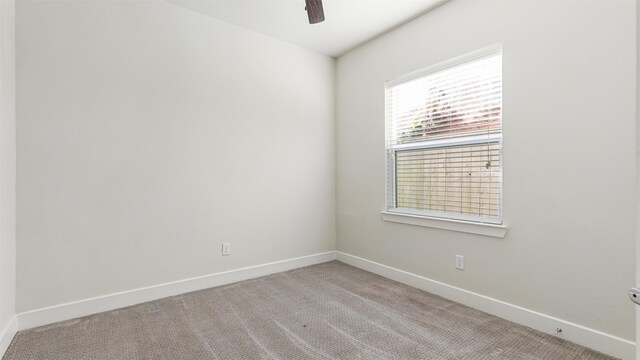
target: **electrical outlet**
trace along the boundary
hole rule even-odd
[[[465,267],[464,262],[464,256],[460,255],[456,255],[456,260],[455,265],[456,269],[463,270],[464,270]]]
[[[222,246],[222,255],[225,256],[230,255],[231,249],[230,243],[223,243]]]

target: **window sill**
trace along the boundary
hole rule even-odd
[[[507,226],[500,225],[481,223],[430,217],[383,211],[382,216],[383,220],[386,221],[413,225],[454,231],[481,235],[491,237],[504,238],[508,230]]]

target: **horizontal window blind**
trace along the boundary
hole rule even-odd
[[[497,223],[501,221],[502,185],[501,140],[502,118],[502,99],[501,54],[496,52],[432,72],[425,72],[402,82],[394,82],[386,88],[387,147],[388,161],[388,208],[392,210],[450,218]]]
[[[397,208],[424,210],[442,213],[447,212],[474,215],[481,217],[500,217],[500,192],[501,188],[500,153],[499,144],[491,143],[486,145],[451,147],[419,150],[399,151],[396,155],[396,189]]]

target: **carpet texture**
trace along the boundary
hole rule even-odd
[[[335,261],[220,287],[199,291],[19,332],[14,339],[3,360],[48,359],[286,359],[583,359],[613,359],[602,354],[563,340],[444,299]]]

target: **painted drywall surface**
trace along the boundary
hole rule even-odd
[[[335,60],[219,21],[163,1],[126,2],[46,1],[18,1],[17,9],[18,211],[18,312],[156,284],[335,249],[334,135],[335,131],[334,102]],[[231,242],[232,255],[221,257],[221,243]]]
[[[16,293],[15,280],[16,270],[15,201],[16,157],[15,100],[15,4],[13,0],[0,1],[0,332],[4,329],[15,313],[15,297]]]
[[[640,5],[636,1],[636,188],[638,191],[636,194],[636,264],[636,273],[635,284],[636,288],[640,288],[640,266],[638,266],[640,258],[640,21]],[[635,326],[636,328],[636,344],[640,344],[640,306],[636,306]],[[640,349],[636,345],[636,358],[640,358]]]
[[[337,59],[337,213],[339,250],[628,339],[634,340],[634,308],[625,295],[628,288],[634,282],[635,230],[635,5],[633,1],[546,2],[528,1],[473,1],[455,0]],[[503,43],[504,134],[504,218],[510,232],[502,239],[381,221],[380,211],[385,208],[384,81],[496,43]],[[455,254],[465,255],[466,271],[454,269]]]

